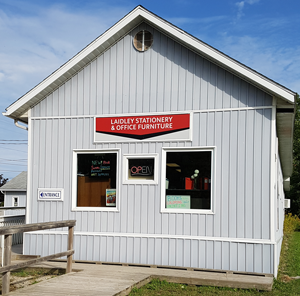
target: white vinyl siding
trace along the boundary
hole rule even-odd
[[[76,219],[75,240],[75,259],[187,266],[261,272],[273,272],[273,245],[270,241],[270,191],[272,97],[198,55],[146,24],[141,24],[33,108],[30,123],[31,128],[30,149],[31,168],[29,201],[30,209],[27,223],[61,220]],[[120,212],[72,211],[72,150],[99,150],[120,149],[120,160],[126,155],[145,154],[156,154],[161,161],[163,147],[200,147],[215,147],[216,170],[215,207],[214,215],[187,213],[161,213],[161,162],[158,166],[158,184],[120,184]],[[105,114],[118,114],[169,113],[173,111],[189,111],[193,112],[192,141],[148,142],[93,143],[94,116]],[[25,253],[47,255],[65,249],[66,243],[65,235],[53,231],[48,234],[25,234]],[[132,37],[143,28],[153,33],[154,39],[152,47],[144,53],[137,52],[132,46]],[[64,188],[65,198],[63,202],[37,202],[37,188]],[[55,237],[50,247],[48,236]],[[92,246],[93,252],[87,252],[87,245]],[[159,235],[162,237],[148,237],[152,235]]]

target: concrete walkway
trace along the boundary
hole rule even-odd
[[[7,295],[37,295],[41,296],[46,295],[104,295],[128,295],[133,287],[139,287],[147,283],[153,278],[164,279],[171,282],[198,285],[203,285],[222,286],[240,288],[255,288],[261,290],[271,290],[272,287],[273,277],[224,273],[199,271],[194,271],[171,269],[127,266],[113,265],[78,263],[73,263],[73,270],[77,271],[29,286],[10,293]],[[36,267],[53,268],[66,268],[66,262],[59,262],[55,261],[36,265]]]

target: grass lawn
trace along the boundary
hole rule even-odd
[[[191,286],[180,284],[169,283],[165,281],[154,280],[139,289],[134,288],[129,296],[146,295],[189,295],[189,296],[202,294],[205,295],[276,295],[300,295],[300,279],[291,279],[291,277],[300,276],[300,232],[293,232],[285,235],[282,247],[281,258],[279,270],[278,279],[274,281],[273,290],[270,292],[262,292],[255,290],[249,290],[225,288],[198,286]]]

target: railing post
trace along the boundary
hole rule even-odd
[[[7,266],[11,264],[11,254],[12,238],[12,234],[7,234],[9,235],[4,235],[4,259],[3,266]],[[10,287],[10,272],[5,272],[4,274],[3,272],[2,285],[2,295],[9,293]]]
[[[74,226],[70,226],[68,232],[68,251],[73,249],[73,242],[74,230]],[[72,263],[73,257],[72,255],[68,255],[67,258],[67,264],[66,273],[68,273],[72,271]]]

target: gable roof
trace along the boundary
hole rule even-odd
[[[27,173],[28,172],[24,171],[22,172],[14,178],[5,184],[1,187],[0,188],[1,191],[26,191],[27,189]]]
[[[283,172],[285,177],[290,176],[292,172],[292,159],[293,131],[294,113],[293,109],[296,93],[242,64],[177,27],[156,15],[141,6],[137,6],[113,26],[92,42],[76,55],[32,89],[8,107],[3,115],[18,121],[28,122],[27,111],[37,104],[97,57],[103,53],[122,38],[140,23],[145,22],[184,46],[202,56],[217,65],[228,71],[277,98],[277,105],[280,105],[282,109],[291,108],[288,112],[284,112],[277,116],[277,129],[279,141],[279,147]]]
[[[267,92],[289,103],[294,104],[295,98],[295,93],[281,85],[273,81],[233,59],[210,46],[147,10],[143,6],[138,6],[129,13],[113,26],[101,35],[66,63],[6,109],[7,111],[4,115],[11,118],[27,122],[26,112],[44,98],[73,76],[77,72],[114,44],[127,33],[139,24],[144,21],[148,23],[181,44],[203,56],[214,63]]]

